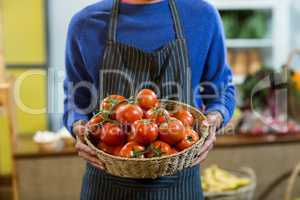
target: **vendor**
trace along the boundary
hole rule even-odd
[[[200,181],[200,163],[205,160],[215,141],[216,130],[227,123],[232,116],[235,106],[235,93],[231,71],[226,61],[226,50],[222,25],[220,17],[216,9],[204,0],[103,0],[82,10],[74,16],[69,27],[66,52],[66,78],[64,83],[65,101],[64,124],[73,135],[77,137],[77,145],[78,155],[87,161],[86,171],[83,179],[81,195],[81,200],[151,200],[198,200],[203,199]],[[173,99],[187,103],[204,110],[211,125],[210,134],[198,156],[198,158],[193,167],[183,170],[172,176],[167,176],[152,180],[144,179],[140,180],[117,177],[105,173],[105,163],[101,163],[96,157],[95,152],[85,144],[82,138],[85,128],[85,123],[89,120],[96,109],[100,99],[110,94],[117,94],[129,97],[144,87],[150,87],[158,93],[160,98],[166,98]]]

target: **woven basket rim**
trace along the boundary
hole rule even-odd
[[[229,172],[243,174],[242,177],[244,178],[248,178],[251,180],[251,184],[244,186],[241,187],[235,190],[230,191],[218,192],[204,192],[205,197],[209,197],[224,196],[229,196],[243,193],[251,191],[254,191],[256,187],[256,176],[254,170],[248,167],[243,167],[238,170],[228,170]]]
[[[201,139],[199,140],[194,144],[190,147],[183,150],[175,154],[171,155],[164,156],[160,157],[146,158],[128,158],[117,156],[112,155],[105,152],[95,147],[96,146],[92,144],[88,138],[89,131],[87,129],[85,135],[84,133],[84,138],[88,145],[94,150],[98,153],[102,154],[112,159],[118,160],[121,161],[135,161],[140,162],[155,161],[159,160],[168,159],[172,157],[176,157],[181,155],[190,150],[195,146],[199,144],[204,142],[208,136],[208,134],[205,134],[197,133],[200,135],[201,134]],[[160,100],[160,102],[171,103],[172,103],[176,104],[180,106],[184,106],[188,108],[188,109],[192,109],[197,111],[200,116],[204,119],[206,119],[206,116],[199,110],[187,104],[180,102],[172,100]]]
[[[192,146],[177,153],[172,155],[163,156],[159,157],[147,158],[128,158],[117,156],[112,155],[105,152],[97,148],[91,143],[87,137],[86,133],[85,135],[85,139],[89,146],[97,152],[106,155],[108,157],[115,159],[124,161],[128,160],[141,161],[145,162],[146,161],[153,161],[158,160],[167,159],[171,157],[179,156],[179,155],[183,154],[191,149],[196,145],[203,142],[204,139],[205,141],[205,138],[203,137],[193,145]]]

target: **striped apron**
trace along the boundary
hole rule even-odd
[[[186,42],[179,16],[174,0],[168,0],[170,9],[173,19],[176,36],[175,40],[170,42],[163,47],[153,52],[149,53],[137,48],[117,42],[117,28],[120,0],[114,0],[111,16],[108,29],[108,35],[107,42],[99,77],[99,93],[100,99],[111,94],[119,94],[127,97],[134,96],[136,92],[143,88],[149,88],[155,90],[160,98],[176,100],[190,104],[192,103],[191,80],[188,53]],[[117,177],[113,176],[95,168],[87,163],[87,168],[83,180],[81,195],[81,200],[199,200],[203,199],[200,181],[200,165],[183,170],[172,176],[167,176],[154,179],[132,179]]]

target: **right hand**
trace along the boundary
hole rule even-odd
[[[103,170],[105,170],[105,164],[99,160],[96,156],[96,152],[87,145],[85,144],[84,140],[85,128],[86,128],[84,123],[78,123],[73,127],[73,131],[76,136],[76,143],[75,147],[78,153],[78,156],[84,159],[92,165],[97,168]]]

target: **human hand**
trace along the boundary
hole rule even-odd
[[[103,170],[105,170],[105,164],[99,160],[96,156],[96,152],[87,145],[85,144],[84,140],[84,136],[86,127],[85,126],[86,122],[82,121],[78,121],[74,123],[73,128],[73,132],[76,136],[76,138],[77,138],[75,147],[78,153],[78,156],[84,159],[92,165],[97,168]]]
[[[194,166],[201,163],[205,161],[209,153],[213,148],[214,144],[216,140],[216,132],[217,130],[221,125],[223,121],[223,119],[222,115],[218,112],[212,112],[207,115],[207,121],[209,125],[209,133],[208,137],[205,141],[197,157],[198,157],[196,161],[193,163],[193,167]]]

